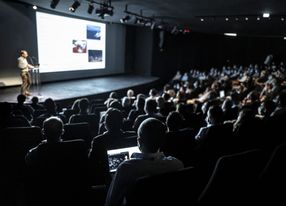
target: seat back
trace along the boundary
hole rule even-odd
[[[285,167],[286,159],[286,143],[285,143],[278,145],[273,151],[267,163],[260,176],[260,188],[262,193],[261,196],[263,197],[263,201],[266,202],[277,204],[286,203],[285,197],[286,193],[286,186],[285,188],[286,182],[286,171]]]
[[[99,122],[99,115],[91,114],[87,114],[85,115],[75,115],[71,116],[70,123],[81,123],[86,122],[90,125],[89,126],[92,138],[98,134]]]
[[[86,122],[81,122],[83,123],[79,123],[65,124],[64,127],[65,132],[64,133],[62,139],[66,141],[69,140],[83,139],[86,143],[88,147],[90,147],[90,143],[92,138],[91,136],[89,124]]]
[[[37,161],[30,165],[31,176],[27,186],[30,199],[32,205],[52,205],[57,204],[80,205],[86,198],[89,187],[88,180],[89,176],[88,172],[87,151],[86,143],[82,140],[73,140],[61,142],[42,144],[38,146],[36,156],[37,154]]]
[[[40,127],[12,127],[6,129],[2,131],[1,136],[1,147],[2,171],[7,175],[11,177],[23,177],[26,171],[25,158],[26,153],[32,148],[39,144],[42,140],[42,135]]]
[[[243,152],[230,155],[223,156],[219,158],[216,164],[213,172],[207,184],[204,189],[199,198],[199,202],[203,204],[206,203],[218,203],[223,204],[244,203],[248,203],[254,198],[253,194],[255,193],[257,184],[258,177],[260,173],[265,165],[266,161],[266,155],[264,151],[258,149],[254,149]]]
[[[166,173],[149,176],[142,177],[138,179],[133,187],[131,187],[126,196],[127,204],[128,206],[153,205],[190,205],[194,204],[200,191],[200,182],[198,176],[197,169],[190,167],[179,170]]]

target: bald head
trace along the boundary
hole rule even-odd
[[[56,142],[60,141],[62,135],[64,131],[63,127],[63,123],[61,119],[57,117],[53,116],[47,119],[43,122],[43,127],[42,131],[44,136],[46,137],[48,142]]]
[[[144,153],[154,153],[158,151],[161,146],[166,130],[166,126],[160,121],[154,118],[148,118],[141,123],[138,129],[138,137],[137,141],[141,151]]]

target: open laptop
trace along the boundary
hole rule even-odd
[[[108,150],[107,152],[108,156],[109,164],[109,168],[110,172],[114,172],[116,171],[118,166],[124,161],[130,159],[131,156],[134,152],[139,153],[140,153],[138,146],[132,146],[134,147],[129,147],[117,149]]]

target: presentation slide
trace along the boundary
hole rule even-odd
[[[67,17],[38,12],[36,13],[37,31],[38,57],[38,62],[40,65],[40,72],[43,73],[81,70],[104,69],[106,60],[105,56],[106,34],[106,25],[102,23]]]

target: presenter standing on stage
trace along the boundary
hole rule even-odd
[[[26,96],[30,96],[31,95],[29,91],[29,90],[31,83],[31,76],[29,72],[29,70],[35,68],[33,65],[29,64],[27,60],[28,54],[29,53],[25,50],[21,50],[20,52],[20,56],[18,59],[18,68],[20,68],[21,72],[20,74],[22,79],[21,91],[21,95],[22,94]]]

